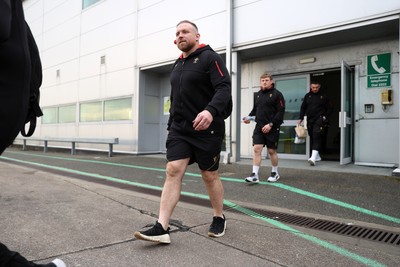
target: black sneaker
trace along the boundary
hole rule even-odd
[[[143,231],[138,231],[134,232],[134,236],[139,240],[151,241],[153,242],[164,243],[168,244],[171,243],[169,232],[170,228],[166,230],[164,230],[163,226],[157,221],[155,225],[151,228],[149,230]]]
[[[225,216],[223,214],[223,218],[215,216],[213,217],[213,221],[211,225],[210,226],[208,234],[209,237],[221,237],[225,234],[226,224]]]

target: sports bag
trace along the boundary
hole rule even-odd
[[[39,105],[40,95],[40,87],[42,83],[42,70],[41,61],[39,56],[39,52],[32,33],[28,25],[26,23],[27,31],[28,43],[31,61],[31,73],[30,88],[28,112],[24,123],[30,123],[28,133],[26,133],[25,129],[25,125],[21,130],[21,134],[26,137],[32,136],[35,130],[36,126],[37,118],[43,115]]]
[[[13,142],[15,138],[20,132],[25,136],[29,136],[33,134],[36,126],[36,118],[42,115],[39,105],[39,91],[42,81],[42,69],[38,49],[32,34],[25,20],[21,1],[0,0],[0,154]],[[25,131],[25,125],[28,121],[30,123],[28,132]]]

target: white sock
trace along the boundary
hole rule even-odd
[[[257,166],[253,165],[253,168],[252,172],[255,173],[256,177],[258,177],[258,174],[260,166]]]
[[[318,151],[316,150],[312,150],[312,154],[311,159],[314,161],[316,161],[318,155]]]
[[[278,174],[278,166],[272,166],[272,172],[274,172]]]

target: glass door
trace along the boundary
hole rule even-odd
[[[353,135],[353,111],[352,107],[353,95],[353,71],[349,65],[344,61],[342,61],[341,66],[341,108],[339,114],[340,141],[340,164],[343,165],[352,162]]]
[[[295,136],[295,132],[294,127],[296,126],[298,119],[302,102],[305,95],[308,91],[309,85],[309,75],[298,75],[294,76],[276,77],[274,79],[276,88],[282,93],[285,99],[285,104],[286,108],[284,118],[284,122],[280,128],[280,138],[278,148],[279,158],[304,159],[308,158],[309,150],[309,140],[308,136],[306,142],[299,144],[294,144]]]

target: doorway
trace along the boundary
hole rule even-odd
[[[341,107],[341,71],[342,70],[338,69],[320,72],[312,73],[310,75],[310,80],[315,80],[321,82],[321,91],[326,93],[329,97],[332,103],[333,107],[332,113],[328,119],[329,121],[329,127],[324,136],[322,142],[320,152],[321,157],[323,160],[338,161],[340,160],[340,141],[341,139],[339,123],[339,114]]]

